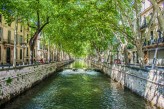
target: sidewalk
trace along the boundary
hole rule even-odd
[[[45,62],[45,63],[40,63],[40,62],[37,62],[32,64],[25,64],[23,65],[23,64],[18,64],[16,65],[16,68],[19,68],[19,67],[32,66],[32,65],[42,65],[42,64],[48,64],[48,62]],[[13,64],[4,64],[4,65],[0,65],[0,71],[1,69],[10,69],[10,68],[13,68]],[[53,62],[50,62],[50,63],[53,63]],[[54,61],[55,62],[55,61]]]

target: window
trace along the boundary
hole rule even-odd
[[[42,45],[40,41],[39,45],[39,49],[42,49]]]
[[[21,35],[19,38],[19,43],[22,44],[23,42],[23,37]]]
[[[27,31],[29,31],[29,25],[27,28]]]
[[[9,29],[8,34],[8,43],[10,43],[11,39],[11,31]]]
[[[26,52],[26,56],[28,56],[28,48],[27,46]]]
[[[3,36],[3,28],[0,27],[0,42],[2,40]]]
[[[20,49],[20,59],[22,59],[22,49]]]
[[[0,23],[2,23],[2,15],[0,13]]]
[[[20,27],[20,32],[24,31],[23,30],[22,24]]]

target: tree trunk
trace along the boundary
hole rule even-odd
[[[157,10],[158,16],[157,14],[158,21],[160,28],[163,33],[164,36],[164,19],[162,13],[162,11],[161,11],[159,6],[156,0],[150,0],[151,4],[152,4],[154,9]]]
[[[30,48],[30,64],[33,64],[33,53],[34,49]]]
[[[124,49],[123,47],[124,51],[124,57],[125,65],[128,65],[129,64],[128,55],[127,45],[124,45]]]
[[[142,48],[142,43],[137,43],[136,45],[138,57],[139,59],[139,63],[142,68],[145,66],[144,59],[144,54]]]
[[[60,52],[61,51],[57,50],[57,61],[60,61]]]
[[[162,15],[158,15],[157,19],[158,17],[158,23],[160,27],[161,32],[162,30],[163,37],[164,35],[164,16],[162,19]]]
[[[102,54],[98,53],[98,62],[101,62],[101,55]]]
[[[110,52],[108,53],[107,62],[109,62],[110,56]]]
[[[48,64],[50,61],[50,41],[48,41]]]
[[[34,35],[33,34],[33,38],[32,36],[29,42],[30,50],[30,64],[33,64],[33,52],[34,54],[33,50],[34,52],[35,43],[40,32],[41,31],[36,31]]]
[[[32,36],[29,42],[30,50],[31,51],[30,56],[31,59],[30,60],[31,62],[29,63],[33,64],[33,54],[35,43],[37,40],[39,34],[48,23],[49,25],[49,17],[47,17],[47,19],[46,23],[44,23],[40,28],[40,23],[39,12],[37,11],[38,18],[38,22],[36,23],[38,23],[37,28],[33,36],[33,38]]]
[[[69,59],[67,60],[71,60],[71,58],[70,54],[68,55]]]
[[[63,50],[59,51],[61,52],[61,61],[63,61]]]
[[[98,56],[98,62],[101,62],[101,58],[102,57]]]
[[[110,64],[113,64],[113,56],[111,52],[110,57]]]

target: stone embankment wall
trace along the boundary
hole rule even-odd
[[[111,78],[112,79],[116,81],[121,83],[123,85],[128,88],[132,91],[143,97],[147,100],[151,102],[152,104],[157,106],[161,108],[164,108],[164,71],[151,70],[149,71],[137,68],[133,68],[117,65],[110,65],[105,63],[101,63],[93,62],[92,65],[97,68],[101,70],[106,74],[110,76]]]
[[[72,61],[65,61],[61,62],[47,64],[39,65],[25,67],[16,69],[12,69],[8,70],[0,71],[0,105],[1,105],[7,101],[8,101],[12,98],[18,95],[26,90],[30,88],[34,85],[41,81],[45,78],[47,77],[56,71],[56,69],[67,64],[71,62]]]

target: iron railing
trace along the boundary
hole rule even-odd
[[[12,44],[13,46],[14,42],[13,40],[4,39],[2,40],[3,44]]]

